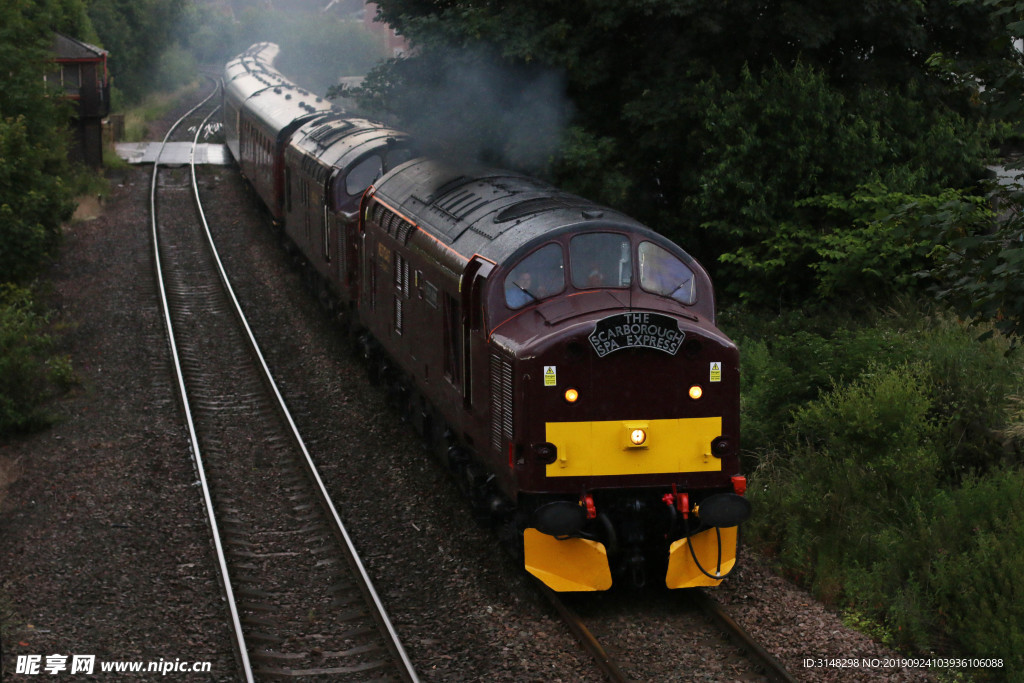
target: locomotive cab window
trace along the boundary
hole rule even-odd
[[[565,290],[564,259],[561,246],[551,242],[524,258],[507,275],[504,282],[506,305],[512,309],[517,309],[560,293]]]
[[[592,233],[575,236],[570,242],[570,263],[573,286],[579,289],[588,289],[604,287],[622,288],[630,286],[632,279],[632,263],[630,241],[625,235],[612,233]]]
[[[693,304],[696,300],[695,280],[693,271],[673,254],[659,246],[649,242],[642,242],[638,249],[640,285],[643,290],[659,295],[672,298],[687,305]]]

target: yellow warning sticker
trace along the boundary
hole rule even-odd
[[[544,386],[557,386],[556,366],[544,366]]]
[[[721,382],[722,372],[722,362],[710,362],[710,374],[709,381],[714,383],[715,382]]]

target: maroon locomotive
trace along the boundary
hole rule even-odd
[[[397,131],[334,111],[295,109],[297,122],[276,123],[288,105],[274,90],[282,84],[256,81],[243,64],[268,71],[276,48],[263,43],[229,64],[225,73],[226,112],[237,112],[237,120],[226,126],[244,172],[280,180],[253,184],[304,256],[321,285],[352,322],[377,376],[390,385],[417,429],[426,434],[481,510],[516,531],[527,571],[558,591],[604,590],[616,583],[642,584],[651,576],[661,576],[670,588],[717,584],[736,564],[738,525],[750,515],[739,467],[739,363],[737,347],[715,326],[714,293],[705,270],[681,248],[625,215],[516,173],[455,167],[433,159],[412,156],[411,142]],[[245,170],[246,131],[257,132],[271,142],[257,169]]]

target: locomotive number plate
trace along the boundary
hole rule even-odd
[[[679,328],[678,320],[669,316],[656,313],[624,313],[607,317],[597,322],[594,330],[589,336],[589,341],[600,358],[616,351],[629,348],[650,348],[673,355],[677,353],[686,335]]]

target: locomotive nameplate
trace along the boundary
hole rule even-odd
[[[685,335],[679,328],[678,320],[662,314],[646,313],[624,313],[607,317],[597,322],[594,330],[589,336],[589,341],[600,358],[616,351],[629,348],[648,348],[675,355],[683,343]]]

